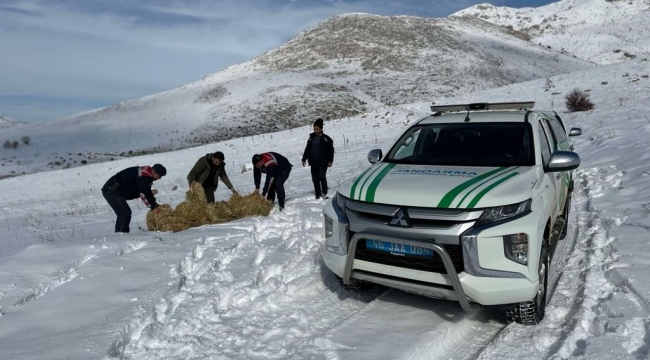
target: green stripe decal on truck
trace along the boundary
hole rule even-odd
[[[374,202],[375,195],[376,191],[378,185],[389,172],[395,167],[396,163],[390,163],[382,169],[382,170],[374,179],[369,186],[366,195],[366,200],[364,201],[370,202]]]
[[[373,177],[378,172],[386,165],[384,164],[373,166],[368,169],[360,176],[356,179],[350,194],[350,199],[362,200],[363,192],[365,186]],[[359,186],[360,182],[362,184]],[[356,195],[358,191],[358,196]]]
[[[354,182],[349,195],[349,198],[354,199],[354,194],[356,190],[358,184],[361,180],[367,173],[373,169],[371,166],[370,168],[366,169],[362,174],[358,176],[356,180]]]
[[[518,171],[500,179],[484,189],[470,202],[467,208],[474,208],[474,207],[480,200],[483,196],[494,188],[508,180],[513,177],[519,174]]]
[[[486,180],[477,185],[465,194],[460,201],[456,207],[456,208],[460,208],[460,207],[467,197],[476,190],[485,184],[514,170],[518,168],[519,167],[512,167],[514,168],[510,168],[505,171]]]
[[[456,197],[463,191],[474,184],[482,180],[487,178],[496,173],[506,169],[506,167],[501,167],[471,179],[459,185],[447,193],[441,200],[437,206],[439,208],[448,208]]]

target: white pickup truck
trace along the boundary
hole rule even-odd
[[[372,166],[339,187],[337,193],[324,207],[325,242],[323,256],[326,266],[338,276],[344,286],[354,288],[365,282],[379,284],[435,298],[455,300],[468,312],[482,306],[493,306],[505,312],[508,319],[525,324],[536,324],[544,318],[550,258],[557,242],[565,237],[573,187],[572,170],[578,167],[581,161],[569,141],[569,136],[581,135],[582,130],[573,127],[568,133],[558,113],[533,110],[534,102],[490,103],[432,106],[432,114],[417,121],[403,133],[384,156],[379,149],[370,151],[368,159]]]

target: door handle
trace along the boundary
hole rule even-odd
[[[560,178],[560,174],[559,173],[555,175],[556,180],[559,180]]]

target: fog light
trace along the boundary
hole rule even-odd
[[[529,239],[527,234],[523,233],[519,233],[517,234],[512,234],[503,236],[504,248],[504,253],[507,258],[520,264],[527,265],[528,257],[528,241]]]
[[[329,216],[325,215],[324,216],[324,224],[325,238],[329,238],[333,236],[333,221]],[[338,245],[339,244],[335,245],[338,246]]]

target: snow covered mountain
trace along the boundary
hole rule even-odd
[[[602,64],[612,63],[637,58],[650,59],[650,19],[650,0],[565,0],[535,8],[530,7],[517,9],[506,7],[497,7],[490,4],[479,4],[452,14],[450,17],[461,17],[478,18],[500,26],[523,32],[529,36],[532,42],[591,61]]]
[[[351,14],[336,16],[300,33],[292,40],[247,62],[233,66],[176,89],[120,103],[49,123],[28,125],[3,131],[4,136],[11,139],[30,136],[32,145],[1,151],[0,156],[0,176],[9,176],[51,169],[65,168],[137,155],[185,148],[248,135],[263,134],[309,124],[317,117],[336,119],[368,113],[385,106],[422,101],[428,102],[483,89],[592,68],[598,65],[586,60],[605,62],[606,58],[617,59],[639,58],[650,46],[645,46],[650,21],[646,21],[648,0],[630,3],[587,0],[566,0],[544,7],[517,10],[480,5],[441,19],[402,16],[392,17],[363,14]],[[591,41],[597,35],[611,40],[611,44]]]
[[[17,121],[11,118],[4,116],[0,113],[0,129],[6,129],[10,127],[16,126],[25,125],[25,123]]]

